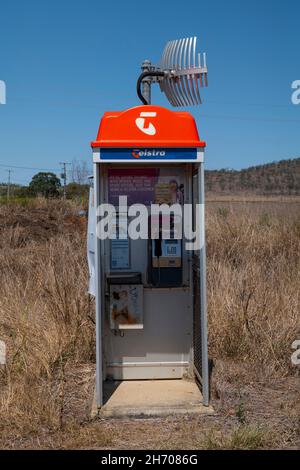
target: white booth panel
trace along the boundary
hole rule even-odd
[[[144,288],[144,330],[123,330],[120,336],[110,329],[106,314],[104,333],[105,378],[122,379],[129,379],[181,378],[188,369],[192,360],[191,355],[193,339],[193,323],[190,288],[167,289],[152,289]]]

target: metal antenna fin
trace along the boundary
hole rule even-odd
[[[158,67],[153,67],[150,62],[148,77],[145,71],[139,78],[138,83],[138,95],[145,104],[150,104],[150,100],[144,99],[143,95],[140,90],[140,84],[146,82],[150,83],[158,82],[161,90],[166,96],[171,105],[175,107],[198,105],[202,103],[200,92],[200,88],[208,86],[206,58],[206,54],[203,52],[203,61],[201,58],[201,53],[197,51],[197,37],[182,38],[167,42],[163,51],[161,59]],[[152,97],[149,92],[148,96]]]
[[[200,88],[208,87],[207,73],[206,56],[205,52],[201,58],[201,53],[197,51],[197,37],[184,38],[177,40],[169,41],[165,47],[160,64],[162,69],[166,74],[160,83],[161,90],[165,93],[170,103],[175,107],[198,105],[202,103],[200,92]]]

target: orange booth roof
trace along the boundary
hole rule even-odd
[[[105,112],[101,120],[98,132],[97,139],[91,143],[92,148],[110,147],[113,148],[119,147],[128,148],[134,147],[145,148],[163,148],[167,147],[178,148],[182,147],[191,148],[206,147],[206,143],[200,140],[195,121],[193,117],[187,112],[175,112],[162,107],[149,105],[147,106],[139,106],[120,112]]]

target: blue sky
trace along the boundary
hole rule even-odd
[[[291,105],[291,83],[300,78],[300,3],[296,0],[227,0],[203,1],[153,0],[149,2],[138,1],[64,0],[12,0],[0,3],[0,79],[7,83],[7,105],[0,105],[0,164],[29,167],[58,169],[60,160],[91,159],[90,142],[95,137],[101,115],[106,110],[119,110],[139,104],[135,89],[141,61],[146,58],[158,62],[166,40],[196,35],[202,51],[206,51],[209,71],[209,86],[202,94],[204,101],[203,106],[189,109],[197,119],[200,135],[207,143],[206,168],[240,168],[281,159],[298,157],[300,153],[300,106]],[[15,168],[12,177],[15,182],[28,183],[35,171]],[[168,103],[156,85],[153,91],[153,103],[169,107]],[[0,166],[0,182],[7,179],[6,167]]]

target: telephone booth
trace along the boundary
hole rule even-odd
[[[96,315],[96,402],[99,410],[105,402],[104,391],[106,382],[143,381],[146,387],[147,381],[179,381],[184,380],[195,381],[202,393],[199,399],[205,407],[209,405],[209,384],[207,340],[205,241],[204,212],[204,171],[203,166],[205,143],[200,140],[194,118],[187,112],[176,112],[157,106],[150,105],[136,107],[120,112],[105,112],[101,120],[97,138],[91,145],[93,153],[94,180],[89,212],[90,252],[94,257],[90,264],[90,292],[95,295]],[[191,241],[182,229],[182,237],[174,236],[178,223],[198,232],[199,242],[195,250],[188,247]],[[182,213],[170,213],[170,232],[164,237],[163,224],[164,214],[160,212],[160,207],[168,208],[174,205],[182,208]],[[148,233],[148,237],[132,235],[129,229],[131,222],[138,232]],[[103,237],[105,217],[110,229],[110,235]],[[142,216],[140,224],[134,223],[135,216]],[[184,225],[185,207],[189,213]]]

